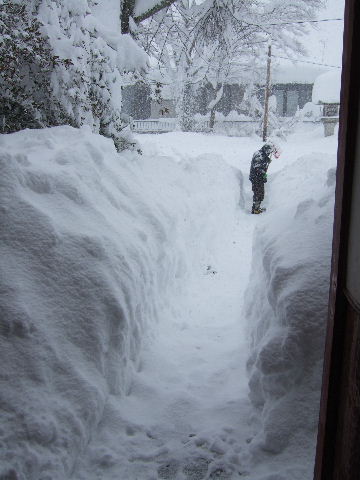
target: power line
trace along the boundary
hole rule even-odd
[[[316,65],[329,67],[342,69],[341,68],[343,67],[332,65],[326,64],[309,61],[303,60],[296,60],[286,57],[274,55],[272,55],[272,57],[277,58],[289,60],[293,62],[307,63]]]
[[[266,24],[266,25],[273,26],[281,25],[296,24],[313,23],[317,23],[335,21],[342,21],[343,23],[344,19],[342,18],[335,18],[333,19],[327,19],[300,21],[296,21],[282,22]]]

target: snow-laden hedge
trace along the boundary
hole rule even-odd
[[[0,2],[0,56],[4,59],[0,73],[0,109],[1,131],[7,133],[27,128],[39,128],[57,125],[90,126],[93,131],[113,139],[118,151],[133,146],[134,142],[127,128],[128,118],[122,115],[122,86],[127,82],[124,72],[143,72],[147,67],[147,56],[129,35],[122,35],[120,26],[121,2],[116,0],[18,0],[11,2]]]
[[[248,362],[250,397],[260,416],[258,432],[250,444],[256,462],[265,455],[268,465],[272,465],[271,454],[279,454],[283,461],[275,479],[311,479],[314,459],[317,428],[328,295],[329,288],[335,173],[335,156],[315,153],[301,158],[272,176],[268,185],[269,210],[267,214],[261,218],[254,234],[253,255],[251,278],[246,294],[245,312],[249,322],[251,349]],[[278,471],[274,465],[272,473]]]
[[[172,162],[161,159],[148,159],[132,153],[118,154],[111,140],[92,134],[87,127],[77,131],[70,127],[25,131],[2,137],[0,145],[1,181],[1,260],[0,294],[1,314],[0,357],[0,402],[2,410],[1,429],[0,477],[24,480],[66,479],[70,477],[80,452],[87,446],[102,416],[105,403],[110,394],[126,394],[131,371],[138,366],[138,355],[141,342],[174,288],[180,296],[184,270],[181,249],[177,247],[177,226],[169,211],[186,209],[178,198],[176,187],[160,190],[157,183],[149,181],[149,173],[153,169],[152,178],[172,169]]]

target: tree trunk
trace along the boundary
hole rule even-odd
[[[135,5],[135,0],[123,0],[122,4],[121,13],[121,34],[125,34],[129,33],[129,25],[130,17],[133,16],[133,13]]]
[[[210,114],[209,127],[210,131],[213,131],[215,122],[215,115],[216,113],[215,106],[211,109]]]
[[[181,123],[181,127],[182,131],[194,131],[194,119],[193,96],[193,92],[191,83],[186,83],[184,87],[182,103]]]
[[[269,45],[268,49],[267,70],[267,75],[265,92],[264,109],[263,131],[263,139],[264,143],[267,139],[268,131],[268,117],[269,105],[270,89],[270,85],[271,63],[271,45]]]
[[[215,99],[211,101],[208,108],[210,108],[210,114],[209,127],[210,131],[213,131],[214,125],[215,123],[216,107],[223,96],[223,83],[217,83],[216,90]]]

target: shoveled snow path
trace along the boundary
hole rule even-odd
[[[189,310],[183,310],[181,319],[161,319],[154,337],[143,353],[143,366],[141,372],[137,373],[130,394],[123,402],[121,412],[131,426],[124,450],[131,453],[125,461],[124,479],[170,478],[200,479],[205,478],[238,478],[239,472],[243,473],[238,455],[249,433],[246,423],[248,417],[247,378],[244,370],[247,352],[241,320],[242,296],[246,285],[251,255],[251,244],[253,221],[245,214],[240,212],[234,220],[232,235],[224,232],[222,256],[215,265],[204,265],[198,272],[189,288],[192,298]],[[157,477],[153,471],[156,462],[158,470]]]
[[[191,200],[188,218],[177,218],[177,222],[187,222],[187,227],[179,226],[186,239],[183,254],[189,264],[182,282],[187,286],[177,297],[168,299],[169,308],[164,308],[151,336],[146,341],[141,354],[142,364],[139,372],[134,372],[134,379],[129,394],[120,400],[110,396],[97,434],[88,447],[86,457],[80,460],[77,471],[82,473],[80,478],[98,478],[91,466],[106,479],[128,480],[175,479],[197,480],[211,478],[235,479],[246,472],[241,461],[241,454],[251,433],[248,421],[251,414],[245,366],[248,353],[242,319],[243,293],[248,282],[251,258],[252,235],[255,219],[239,205],[240,185],[237,170],[226,165],[225,159],[218,155],[188,155],[184,159],[170,149],[174,165],[180,161],[184,165],[186,176],[180,173],[179,182],[188,190]],[[154,145],[150,139],[149,143],[143,142],[144,154],[154,154],[153,149],[160,150],[161,145]],[[97,457],[96,464],[91,460]]]
[[[252,256],[253,228],[264,220],[244,210],[250,206],[252,195],[249,182],[244,181],[245,190],[241,196],[241,171],[246,174],[252,154],[260,145],[258,139],[199,135],[175,132],[162,135],[144,135],[140,138],[145,157],[142,166],[143,181],[150,186],[154,180],[154,158],[165,158],[156,172],[155,196],[157,187],[165,200],[175,195],[175,203],[164,206],[174,221],[174,238],[179,259],[184,258],[186,265],[179,275],[179,291],[167,298],[167,305],[159,310],[158,322],[142,349],[142,366],[133,376],[134,380],[129,394],[122,398],[109,396],[95,436],[87,447],[85,456],[79,460],[74,477],[78,480],[154,480],[158,479],[183,480],[255,478],[248,442],[259,430],[253,409],[249,404],[247,378],[245,366],[249,354],[242,311],[244,290],[247,286]],[[335,146],[317,133],[303,135],[284,145],[281,161],[271,165],[271,174],[275,173],[303,153],[317,150],[333,152]],[[260,476],[268,471],[260,468]]]
[[[133,465],[128,471],[129,478],[154,478],[147,474],[149,467],[146,463],[156,460],[159,465],[158,478],[185,478],[194,479],[207,478],[213,472],[214,478],[237,478],[241,467],[238,455],[247,436],[246,423],[248,416],[247,379],[244,371],[247,351],[241,322],[242,292],[246,285],[251,252],[252,222],[240,213],[238,218],[234,218],[234,228],[230,238],[224,238],[223,256],[217,264],[198,271],[197,281],[189,285],[193,298],[190,311],[184,311],[181,321],[163,318],[158,326],[158,330],[143,355],[143,368],[136,376],[130,395],[123,402],[122,412],[125,418],[134,425],[141,425],[150,439],[145,442],[143,435],[138,439],[132,435],[130,440],[132,453],[128,459]]]

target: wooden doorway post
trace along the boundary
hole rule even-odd
[[[314,480],[359,480],[360,476],[360,304],[351,291],[353,286],[360,285],[360,268],[354,270],[354,264],[359,260],[358,256],[360,249],[360,119],[359,113],[360,95],[360,68],[358,59],[360,55],[360,2],[356,0],[345,0],[343,65],[338,156],[337,181],[335,200],[335,210],[333,248],[328,325],[324,361],[323,379]]]

